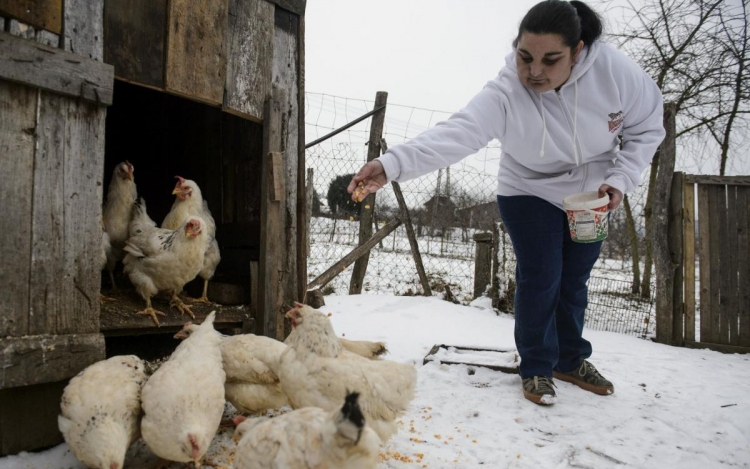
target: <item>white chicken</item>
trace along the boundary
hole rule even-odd
[[[210,304],[207,295],[209,281],[213,276],[221,259],[219,246],[215,238],[216,230],[216,225],[207,203],[203,198],[199,186],[193,181],[177,176],[178,181],[172,193],[176,196],[173,206],[163,221],[161,227],[175,230],[188,216],[197,215],[204,219],[206,223],[207,240],[203,266],[198,275],[204,280],[202,296],[194,301]]]
[[[143,362],[135,355],[112,357],[89,366],[70,381],[64,391],[61,403],[61,413],[58,417],[58,426],[66,441],[78,459],[91,468],[104,469],[122,469],[126,452],[133,441],[138,438],[141,408],[140,401],[142,388],[147,379]]]
[[[345,398],[343,407],[330,412],[314,407],[299,409],[270,419],[266,418],[243,420],[237,427],[234,438],[238,443],[234,465],[235,469],[374,469],[378,462],[380,440],[375,432],[366,425],[365,419],[357,402],[358,393],[350,393]]]
[[[242,334],[233,336],[224,336],[220,347],[222,355],[223,367],[226,374],[225,397],[237,410],[243,413],[257,413],[272,409],[278,409],[290,405],[288,399],[281,389],[277,373],[278,364],[281,354],[286,348],[285,344],[274,339],[263,336],[257,336],[253,334]],[[184,340],[200,327],[189,322],[173,337]]]
[[[184,462],[193,462],[199,467],[219,427],[224,408],[224,384],[226,376],[223,369],[220,349],[221,335],[213,327],[216,311],[208,315],[203,323],[187,339],[180,343],[169,359],[154,373],[143,388],[142,403],[144,414],[141,424],[142,437],[149,448],[158,456],[169,461]]]
[[[176,307],[182,314],[187,313],[194,318],[194,312],[177,296],[185,284],[194,278],[202,268],[205,254],[206,222],[198,216],[188,216],[177,230],[159,229],[147,214],[145,202],[142,198],[135,208],[135,213],[130,228],[131,235],[125,246],[126,255],[123,261],[126,273],[140,295],[146,302],[146,308],[135,314],[150,316],[158,327],[157,315],[165,316],[163,312],[155,310],[151,304],[151,297],[164,290],[171,291],[170,307]]]
[[[396,418],[403,413],[414,396],[416,384],[416,369],[412,366],[387,360],[369,360],[343,349],[326,315],[306,305],[295,303],[295,307],[286,313],[297,333],[290,336],[287,349],[282,353],[279,366],[279,376],[282,389],[294,408],[313,406],[333,411],[350,391],[361,393],[360,405],[368,423],[384,442],[397,431]]]
[[[278,368],[281,355],[287,348],[286,344],[268,337],[251,334],[240,334],[232,336],[224,336],[221,345],[223,365],[226,374],[225,397],[241,413],[253,414],[268,410],[291,406],[289,400],[282,390],[278,379]],[[353,353],[357,353],[368,359],[376,359],[388,350],[382,342],[350,341],[340,338],[342,346]],[[200,326],[188,321],[174,337],[178,339],[185,339]]]
[[[133,209],[137,196],[137,191],[134,179],[134,166],[126,160],[114,168],[103,209],[103,224],[112,248],[108,256],[106,266],[109,274],[112,287],[116,288],[114,280],[114,271],[117,261],[123,260],[124,254],[123,250],[128,238],[129,224],[133,215]]]

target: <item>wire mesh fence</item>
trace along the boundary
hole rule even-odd
[[[501,153],[499,142],[491,142],[486,148],[450,167],[402,184],[401,188],[417,235],[417,242],[433,294],[442,295],[447,285],[455,299],[466,304],[473,300],[475,244],[473,234],[491,231],[500,218],[495,199],[497,169]],[[351,201],[345,190],[352,176],[366,161],[371,118],[369,118],[306,150],[306,166],[312,170],[314,192],[310,225],[310,247],[308,265],[308,282],[318,276],[359,244],[359,205]],[[591,293],[587,327],[644,336],[653,331],[651,300],[636,301],[637,295],[631,295],[632,251],[632,235],[642,240],[644,235],[645,185],[628,198],[634,218],[628,223],[623,209],[614,212],[610,221],[610,234],[589,286]],[[379,292],[401,295],[421,294],[422,290],[404,226],[400,226],[371,251],[362,293]],[[313,141],[373,110],[374,101],[306,92],[306,141]],[[389,147],[406,141],[451,115],[447,112],[387,104],[383,136]],[[515,271],[512,249],[506,239],[498,253],[500,268],[498,275],[500,294],[506,296],[505,309],[512,312],[512,288]],[[398,203],[389,184],[378,193],[374,211],[374,232],[398,214]],[[352,268],[350,265],[324,288],[324,293],[348,294]],[[650,325],[650,329],[637,326],[636,321]],[[613,303],[618,294],[621,301]]]

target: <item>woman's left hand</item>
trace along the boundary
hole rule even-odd
[[[619,190],[613,187],[606,184],[602,184],[598,190],[599,197],[603,197],[605,194],[609,194],[610,201],[607,207],[608,211],[614,211],[620,204],[623,198],[623,193]]]

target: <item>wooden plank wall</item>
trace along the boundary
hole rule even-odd
[[[750,283],[750,247],[748,219],[750,215],[750,180],[744,177],[724,177],[687,175],[685,179],[683,215],[684,239],[683,245],[685,300],[685,343],[691,346],[703,345],[729,352],[750,352],[750,292],[746,286]],[[700,324],[696,325],[695,314],[695,270],[699,270],[700,289],[699,298]],[[696,342],[696,326],[700,328],[699,342]],[[698,238],[694,236],[696,218],[698,225]],[[697,204],[697,218],[693,208]],[[697,251],[699,264],[695,265]]]
[[[0,299],[0,347],[12,373],[21,370],[12,383],[0,383],[0,388],[47,382],[71,376],[93,361],[104,356],[104,346],[99,334],[99,292],[98,248],[101,242],[99,223],[101,214],[105,108],[100,103],[107,100],[70,99],[66,90],[43,86],[32,76],[25,78],[17,73],[14,80],[29,84],[16,84],[0,79],[0,153],[8,156],[11,167],[1,175],[0,189],[12,220],[1,236],[2,258],[14,260],[0,267],[0,277],[9,292]],[[70,81],[85,80],[87,71],[107,72],[98,83],[111,90],[112,68],[88,59],[101,59],[101,37],[95,24],[76,29],[76,24],[97,20],[96,2],[71,2],[65,17],[71,19],[65,29],[73,39],[67,43],[71,48],[76,45],[79,55],[33,44],[31,40],[43,43],[54,42],[54,34],[21,26],[9,30],[23,40],[8,36],[3,42],[17,44],[16,52],[46,53],[45,59],[35,60],[39,76],[51,76],[60,70],[54,59],[74,62],[81,65],[68,71]],[[59,362],[39,362],[34,358],[55,335],[65,338],[55,350],[65,355],[83,343],[94,344],[80,360]],[[8,337],[36,336],[42,338],[17,350]],[[30,365],[43,367],[31,370]]]
[[[222,104],[226,71],[226,39],[228,19],[228,0],[215,1],[211,0],[171,0],[169,3],[167,47],[166,89],[170,92],[210,104]]]
[[[226,93],[223,106],[226,111],[257,121],[262,121],[264,100],[270,93],[272,56],[274,44],[274,5],[264,0],[230,0],[229,7],[228,58],[226,80]]]
[[[131,82],[159,88],[164,88],[165,49],[167,13],[167,0],[106,0],[104,16],[105,25],[104,62],[115,65],[115,77]]]

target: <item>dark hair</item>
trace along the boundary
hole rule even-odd
[[[547,0],[537,4],[528,11],[520,24],[518,34],[513,43],[514,49],[517,45],[523,32],[538,34],[556,34],[562,37],[565,45],[572,48],[576,47],[581,39],[587,47],[592,44],[601,36],[603,29],[602,21],[598,14],[583,2],[577,1]]]

